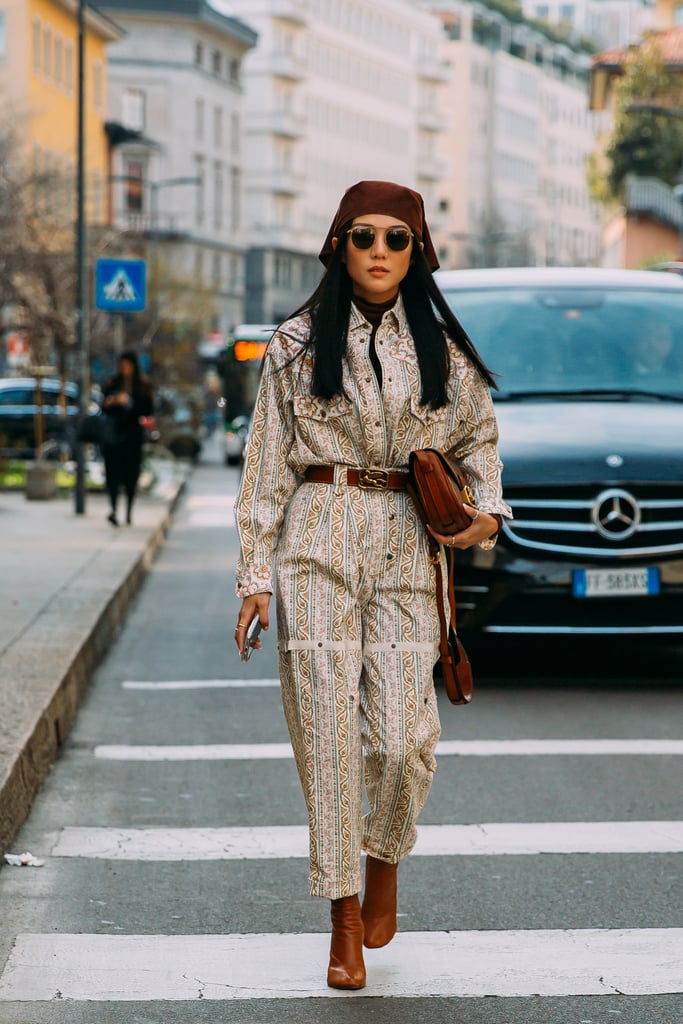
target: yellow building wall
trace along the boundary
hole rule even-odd
[[[76,4],[57,0],[19,0],[26,12],[23,37],[26,41],[25,59],[22,63],[25,70],[25,125],[21,126],[27,154],[36,166],[57,166],[69,175],[75,175],[77,155],[78,30]],[[108,149],[104,126],[106,111],[106,38],[86,21],[85,44],[85,165],[88,220],[97,224],[105,221],[108,168]]]

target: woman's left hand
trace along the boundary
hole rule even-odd
[[[428,526],[427,528],[436,541],[444,546],[463,550],[491,537],[498,531],[499,523],[494,516],[477,509],[464,503],[465,512],[471,519],[470,526],[452,535],[441,535]]]

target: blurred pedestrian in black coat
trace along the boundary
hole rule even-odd
[[[153,392],[150,384],[141,372],[137,355],[134,351],[124,351],[119,358],[117,372],[105,388],[103,408],[105,414],[111,421],[110,440],[103,445],[105,467],[106,487],[111,507],[108,519],[113,526],[118,526],[117,507],[119,491],[123,487],[127,498],[126,521],[129,525],[132,521],[132,512],[141,466],[145,434],[141,419],[153,415]]]

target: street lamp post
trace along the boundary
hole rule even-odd
[[[85,219],[85,118],[84,114],[85,96],[85,0],[78,0],[78,30],[77,141],[77,190],[76,235],[76,303],[75,314],[78,398],[78,424],[81,424],[87,412],[89,383],[89,368],[87,326]],[[84,444],[77,439],[75,448],[76,458],[75,513],[81,515],[85,514],[85,497],[86,489]]]

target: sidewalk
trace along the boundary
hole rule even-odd
[[[190,471],[182,464],[162,463],[155,467],[157,482],[149,492],[140,494],[134,510],[134,526],[115,528],[106,521],[107,507],[104,494],[87,494],[85,516],[75,516],[73,497],[29,502],[22,493],[0,492],[0,856],[6,851],[23,821],[70,728],[93,671],[113,639],[166,534],[173,509]]]

